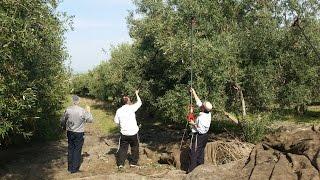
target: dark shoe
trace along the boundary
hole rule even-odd
[[[85,157],[89,157],[91,155],[89,153],[85,152],[80,156]]]
[[[77,171],[70,171],[71,174],[83,172],[79,170],[75,170]]]

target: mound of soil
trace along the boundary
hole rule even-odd
[[[219,166],[209,165],[203,165],[198,167],[185,178],[188,179],[263,179],[311,179],[315,180],[320,179],[320,127],[312,127],[311,128],[299,129],[284,129],[268,136],[261,143],[257,144],[251,152],[249,157],[245,161],[241,160],[236,162]]]

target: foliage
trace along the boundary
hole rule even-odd
[[[169,122],[170,120],[174,122],[178,122],[181,121],[181,117],[185,117],[188,112],[186,105],[187,104],[189,99],[185,87],[177,87],[173,90],[171,90],[167,92],[164,96],[159,98],[159,103],[158,101],[157,105],[159,108],[160,113],[158,115],[159,118],[164,119],[165,122]],[[166,118],[169,117],[171,118]]]
[[[75,74],[77,75],[73,75],[71,79],[71,83],[72,91],[70,91],[74,94],[77,94],[81,96],[88,96],[89,94],[89,88],[88,83],[90,82],[89,78],[89,74]]]
[[[128,24],[133,42],[132,44],[123,44],[112,49],[111,58],[87,74],[97,81],[89,81],[88,84],[93,83],[89,89],[93,96],[103,98],[112,97],[117,103],[122,94],[133,94],[134,89],[141,87],[145,111],[167,121],[184,122],[189,95],[187,87],[191,85],[190,74],[192,63],[193,77],[193,86],[203,100],[207,100],[213,103],[216,110],[223,110],[232,111],[236,114],[240,113],[240,97],[236,85],[240,86],[243,92],[247,107],[251,112],[264,111],[278,107],[292,108],[296,106],[301,106],[312,102],[319,101],[320,61],[305,37],[309,37],[311,43],[317,47],[320,42],[319,2],[315,1],[276,0],[266,1],[242,0],[221,1],[199,0],[195,1],[185,0],[181,1],[173,0],[134,0],[137,10],[128,15]],[[190,18],[195,16],[196,20],[192,37]],[[300,16],[299,25],[292,26],[296,16]]]
[[[24,136],[24,138],[30,138],[33,134],[40,138],[51,138],[57,136],[57,114],[62,107],[66,92],[68,87],[67,74],[64,65],[64,61],[67,57],[64,45],[63,33],[65,32],[64,21],[69,20],[62,15],[55,12],[57,2],[53,0],[23,0],[19,1],[13,0],[2,0],[0,3],[0,99],[0,144],[8,144],[14,140],[17,136]]]
[[[268,118],[266,117],[262,117],[258,116],[258,117],[247,120],[245,120],[242,124],[242,132],[244,137],[247,142],[256,143],[261,141],[268,132],[269,129],[268,128],[270,124],[270,122]]]

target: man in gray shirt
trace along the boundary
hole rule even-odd
[[[81,159],[81,153],[84,140],[84,124],[88,122],[90,123],[93,122],[93,118],[91,113],[90,112],[90,107],[88,106],[84,109],[79,106],[80,99],[78,96],[74,95],[72,98],[73,102],[73,105],[67,108],[65,112],[60,121],[61,121],[61,125],[66,128],[67,132],[68,142],[68,171],[72,173],[75,173],[79,171]]]

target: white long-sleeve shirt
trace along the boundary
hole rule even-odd
[[[192,126],[192,132],[194,133],[199,132],[197,133],[203,134],[207,133],[210,127],[211,121],[211,112],[208,113],[200,112],[198,117],[197,118],[195,122],[196,125]],[[201,103],[200,99],[196,99],[196,103],[198,107],[201,107],[202,105],[202,101]]]
[[[121,134],[128,136],[131,136],[137,134],[139,130],[139,128],[137,124],[135,112],[141,107],[142,103],[140,98],[137,94],[137,102],[131,105],[126,104],[119,108],[116,112],[116,114],[114,118],[114,122],[120,126],[120,130]]]

